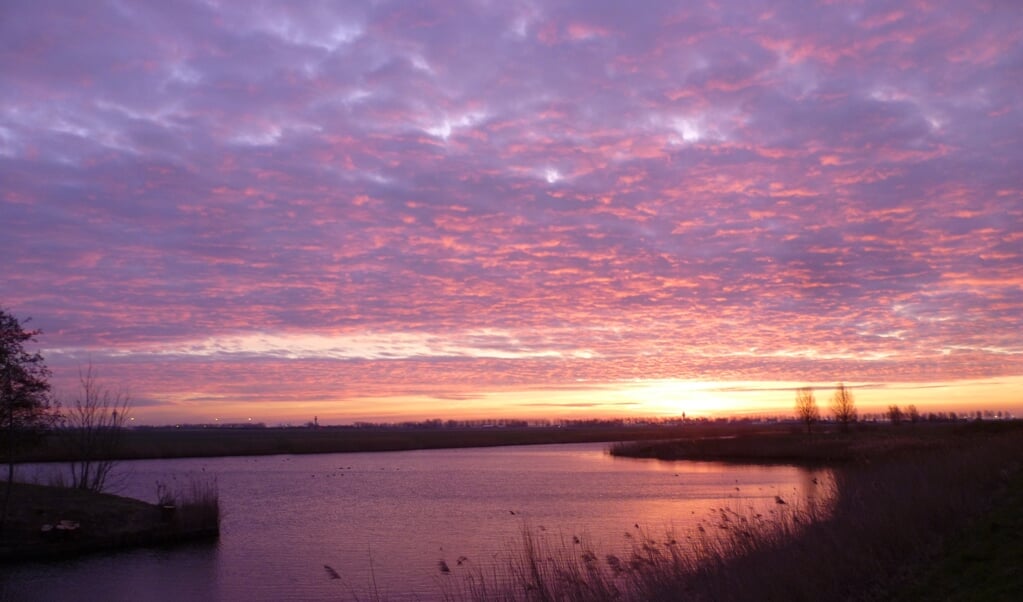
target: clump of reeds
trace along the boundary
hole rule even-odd
[[[762,513],[751,510],[741,511],[729,508],[721,508],[684,535],[668,532],[656,538],[641,529],[627,535],[627,546],[614,553],[599,553],[576,535],[571,538],[571,544],[564,540],[553,540],[544,533],[536,533],[524,526],[520,547],[513,552],[505,567],[497,567],[489,577],[478,571],[466,576],[463,591],[450,597],[477,600],[598,601],[698,599],[702,597],[695,589],[712,573],[726,570],[728,564],[740,557],[778,542],[798,537],[807,526],[825,516],[826,506],[822,504],[801,505],[787,504]]]
[[[158,504],[164,513],[167,520],[173,523],[176,528],[184,532],[219,532],[220,516],[219,492],[216,478],[207,478],[191,477],[184,486],[173,488],[162,482],[157,481],[157,490]]]

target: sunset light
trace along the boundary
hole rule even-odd
[[[923,412],[1023,412],[1023,95],[1021,9],[1013,2],[942,3],[808,2],[649,3],[427,2],[245,3],[18,3],[0,10],[0,254],[0,308],[32,321],[56,391],[74,388],[80,367],[90,362],[104,381],[130,392],[136,424],[256,422],[274,425],[463,418],[635,418],[792,416],[796,389],[811,385],[824,401],[838,382],[847,383],[863,413],[882,412],[890,404],[914,404]]]

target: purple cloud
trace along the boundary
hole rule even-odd
[[[1018,142],[1023,136],[1023,9],[997,0],[958,7],[929,2],[749,3],[702,6],[654,2],[639,12],[616,2],[506,3],[134,3],[12,2],[0,9],[0,218],[5,265],[0,301],[18,315],[33,315],[57,379],[71,380],[77,363],[90,356],[110,378],[130,380],[146,400],[165,400],[168,417],[183,398],[203,399],[188,412],[245,399],[280,417],[306,403],[407,395],[452,400],[451,412],[463,412],[488,391],[655,379],[931,382],[1023,376],[1023,350],[1015,333],[1023,330],[1023,199]],[[358,346],[370,340],[393,351],[385,356]]]

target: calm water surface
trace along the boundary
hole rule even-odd
[[[657,538],[670,529],[683,533],[719,507],[773,509],[776,495],[795,502],[820,494],[813,480],[824,473],[793,467],[733,466],[726,464],[618,459],[607,456],[605,443],[405,452],[136,461],[118,464],[119,494],[156,502],[156,482],[186,486],[192,477],[217,478],[223,517],[221,537],[217,543],[164,549],[126,551],[65,562],[0,568],[0,600],[331,600],[370,597],[374,589],[388,599],[434,599],[471,569],[501,565],[519,549],[523,528],[556,542],[578,536],[599,552],[616,552],[628,545],[627,534],[644,532]],[[34,468],[35,476],[45,482],[48,467]],[[452,567],[449,575],[437,570],[440,559]],[[332,579],[323,565],[333,567],[342,578]]]

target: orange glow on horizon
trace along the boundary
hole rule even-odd
[[[69,18],[55,18],[46,3],[23,2],[3,31],[47,44],[14,44],[0,56],[0,155],[3,276],[0,309],[32,319],[57,390],[74,390],[79,366],[88,361],[113,388],[132,391],[141,423],[260,421],[266,424],[476,418],[547,418],[788,415],[798,386],[814,385],[824,410],[836,380],[850,385],[864,414],[911,403],[923,411],[1023,411],[1023,147],[1018,141],[1023,78],[1018,77],[1016,9],[976,10],[972,3],[919,2],[900,15],[871,3],[852,11],[842,2],[789,3],[764,14],[730,2],[652,2],[635,12],[587,3],[473,3],[465,10],[426,0],[412,14],[388,2],[327,2],[313,10],[274,1],[254,12],[226,3],[176,3],[165,11],[121,10],[117,3],[87,2]],[[134,57],[113,67],[100,57]]]
[[[362,422],[398,422],[434,419],[512,419],[543,420],[609,418],[656,419],[686,416],[692,418],[792,416],[796,388],[812,386],[823,417],[829,416],[829,402],[836,383],[810,383],[783,381],[745,381],[729,382],[664,380],[571,387],[508,389],[464,394],[456,399],[441,399],[425,395],[359,397],[340,400],[316,400],[260,401],[257,409],[251,402],[212,401],[207,395],[201,403],[188,402],[187,397],[168,399],[158,406],[133,410],[140,424],[213,423],[215,418],[222,423],[264,422],[268,425],[286,424],[300,425],[318,418],[320,425]],[[915,405],[921,413],[953,412],[970,415],[979,410],[1023,415],[1023,376],[954,382],[877,384],[849,382],[860,415],[883,414],[889,405]]]

